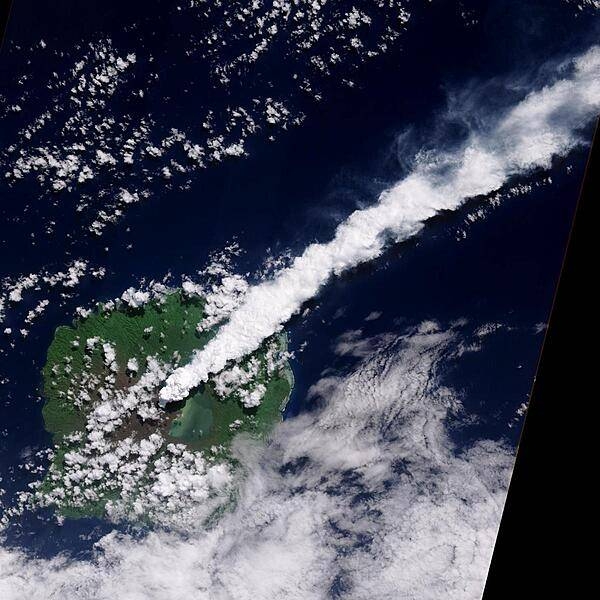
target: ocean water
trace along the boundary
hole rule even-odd
[[[307,119],[301,127],[287,131],[273,143],[260,138],[248,144],[249,157],[213,166],[195,174],[189,190],[162,190],[157,183],[151,198],[138,204],[99,238],[85,234],[86,220],[65,201],[39,197],[39,187],[30,181],[4,188],[0,216],[1,276],[10,276],[63,266],[78,257],[108,268],[105,279],[82,281],[74,298],[61,299],[52,291],[50,307],[27,338],[1,356],[0,373],[10,380],[2,386],[3,433],[0,442],[0,466],[8,496],[23,488],[31,476],[17,468],[26,456],[50,444],[41,420],[40,369],[55,327],[70,321],[75,307],[117,296],[140,281],[193,273],[206,263],[211,253],[236,240],[244,251],[237,264],[240,272],[254,272],[268,254],[299,253],[309,242],[327,240],[338,223],[355,209],[369,204],[407,171],[411,151],[428,140],[437,117],[446,111],[448,99],[466,92],[474,83],[530,71],[538,63],[588,47],[592,26],[564,4],[489,2],[478,23],[469,27],[452,2],[413,4],[413,22],[398,46],[361,72],[357,89],[340,89],[332,84],[322,102],[304,107]],[[517,444],[521,421],[508,428],[518,406],[528,397],[543,336],[535,327],[547,320],[581,180],[586,153],[582,148],[554,166],[551,181],[524,195],[508,198],[481,219],[465,225],[465,218],[486,203],[477,199],[455,212],[433,219],[416,239],[390,249],[382,258],[332,281],[311,304],[307,316],[293,318],[288,327],[296,386],[284,417],[290,418],[313,407],[307,392],[325,370],[345,371],[355,359],[336,355],[335,342],[345,331],[361,329],[364,336],[403,331],[425,320],[436,320],[443,326],[465,318],[465,333],[487,323],[502,323],[507,328],[445,375],[448,385],[461,390],[465,410],[477,417],[466,424],[458,421],[451,433],[458,449],[483,436]],[[16,2],[6,39],[26,46],[42,38],[64,51],[64,64],[70,64],[69,50],[74,40],[108,34],[117,45],[131,45],[126,25],[136,23],[143,39],[162,53],[163,87],[139,106],[181,123],[195,122],[203,74],[190,72],[190,64],[176,65],[178,32],[187,35],[181,20],[167,16],[160,2],[88,2],[54,2],[51,10],[31,2]],[[66,550],[76,556],[88,556],[95,540],[115,527],[100,520],[66,521],[60,528],[38,515],[29,515],[7,530],[7,543],[46,557]],[[20,72],[20,53],[4,45],[2,73]],[[193,93],[170,104],[164,102],[164,90],[193,83]],[[465,134],[459,125],[435,134],[449,146]],[[33,65],[38,76],[62,66],[57,58]],[[53,235],[43,234],[48,219],[57,221]],[[382,312],[379,319],[364,321],[372,311]],[[26,299],[20,309],[24,313],[35,305]],[[503,98],[487,97],[490,109]],[[514,94],[500,85],[494,93]]]

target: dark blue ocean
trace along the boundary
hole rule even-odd
[[[189,190],[161,190],[158,184],[149,199],[136,205],[100,238],[85,234],[85,220],[66,202],[41,197],[33,180],[2,188],[0,208],[0,277],[63,268],[71,259],[82,258],[107,267],[107,276],[102,280],[84,279],[74,299],[53,298],[47,311],[25,339],[1,355],[0,375],[10,379],[1,389],[0,473],[8,496],[25,487],[30,477],[17,468],[23,457],[50,444],[41,420],[40,369],[55,327],[70,321],[75,307],[114,297],[141,280],[160,279],[166,274],[192,274],[206,263],[211,253],[235,239],[244,251],[238,265],[241,272],[255,271],[268,253],[300,252],[309,242],[328,240],[337,224],[358,207],[374,202],[382,191],[401,178],[408,166],[397,137],[412,126],[416,140],[426,140],[430,126],[444,110],[448,94],[473,83],[527,71],[551,58],[572,55],[587,48],[595,33],[589,21],[561,2],[478,2],[479,23],[467,27],[454,2],[413,3],[411,24],[398,45],[360,72],[356,89],[331,87],[321,103],[305,106],[306,120],[301,127],[287,131],[274,144],[260,139],[248,145],[249,156],[197,172]],[[446,375],[448,385],[461,391],[466,412],[478,417],[451,430],[458,449],[483,436],[517,444],[521,426],[507,427],[519,405],[528,399],[543,338],[534,326],[547,321],[588,152],[584,147],[553,167],[551,185],[541,185],[525,195],[508,198],[481,219],[465,226],[465,216],[486,202],[476,199],[455,212],[434,218],[416,239],[390,249],[382,258],[333,281],[312,304],[309,316],[292,320],[289,329],[296,385],[285,418],[312,409],[305,393],[325,369],[349,369],[352,360],[334,355],[333,341],[346,330],[362,328],[365,335],[403,330],[430,318],[445,326],[463,317],[473,329],[485,323],[503,323],[512,329],[492,336],[482,352],[472,353]],[[145,45],[155,44],[165,73],[162,91],[147,97],[137,110],[163,111],[179,123],[194,122],[197,111],[193,96],[162,106],[164,86],[177,86],[196,79],[189,71],[194,65],[176,63],[179,34],[186,36],[184,23],[167,15],[164,2],[62,1],[41,6],[31,0],[15,0],[1,59],[1,77],[8,85],[23,68],[17,45],[27,47],[42,38],[64,52],[63,58],[48,54],[30,67],[39,77],[70,63],[70,49],[75,41],[108,34],[119,47],[136,47],[126,27],[135,22]],[[7,542],[44,556],[63,551],[85,556],[99,537],[114,527],[101,521],[68,521],[60,528],[35,515],[8,529]],[[44,225],[51,218],[57,222],[54,234],[44,235]],[[444,134],[449,145],[464,132],[449,130]],[[18,311],[27,312],[36,303],[26,298]],[[383,313],[376,321],[363,321],[372,310]],[[3,327],[10,327],[16,313],[11,313]],[[458,241],[459,231],[466,228],[467,237]]]

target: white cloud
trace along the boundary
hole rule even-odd
[[[263,340],[279,330],[330,278],[380,255],[390,240],[397,242],[408,239],[421,230],[425,221],[442,210],[455,210],[469,197],[489,194],[504,185],[511,176],[550,166],[553,157],[565,153],[581,142],[576,131],[597,115],[600,109],[600,47],[594,46],[588,52],[574,60],[569,75],[542,89],[531,93],[485,132],[473,133],[461,150],[431,157],[417,164],[413,172],[392,188],[383,193],[375,205],[355,212],[338,226],[333,239],[327,243],[313,243],[286,268],[280,271],[273,279],[250,288],[241,303],[215,337],[189,363],[174,372],[161,392],[163,403],[184,398],[191,389],[225,367],[228,361],[238,359],[255,350]]]
[[[359,358],[367,357],[372,353],[374,344],[378,344],[382,341],[389,339],[390,334],[384,334],[383,336],[371,338],[366,338],[360,328],[353,330],[349,330],[340,335],[336,341],[334,347],[334,351],[337,355],[344,356],[353,356]]]
[[[121,300],[133,308],[139,308],[150,302],[151,298],[151,294],[147,291],[137,290],[135,288],[129,287],[121,296]]]
[[[384,314],[380,311],[373,311],[365,317],[365,321],[373,321],[378,319]]]

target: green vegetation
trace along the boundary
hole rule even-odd
[[[89,474],[85,463],[69,464],[69,456],[79,452],[85,462],[99,456],[90,443],[95,421],[90,419],[91,412],[108,398],[124,398],[147,373],[152,373],[157,364],[172,368],[189,360],[193,352],[202,348],[215,334],[215,329],[199,333],[196,327],[204,318],[204,300],[197,297],[190,298],[176,290],[137,309],[124,304],[99,306],[98,310],[73,322],[73,326],[59,326],[49,348],[43,372],[43,388],[45,399],[43,414],[46,429],[53,435],[56,451],[52,466],[39,491],[53,498],[61,515],[69,517],[102,516],[108,500],[117,501],[120,495],[119,482],[113,479],[109,466],[99,480],[79,484],[80,491],[87,487],[94,492],[83,500],[72,501],[67,489],[78,482],[73,475],[79,468]],[[217,393],[218,383],[211,381],[197,389],[183,402],[170,404],[149,420],[134,409],[127,409],[114,428],[102,433],[104,446],[101,452],[111,452],[127,439],[139,442],[158,432],[164,444],[157,449],[154,459],[164,456],[167,443],[185,444],[189,451],[202,452],[213,461],[219,458],[234,463],[227,453],[233,438],[241,432],[262,438],[267,435],[275,423],[279,421],[293,385],[291,371],[283,353],[287,348],[287,336],[281,335],[266,341],[262,347],[237,366],[253,374],[247,383],[227,387],[223,397]],[[240,398],[257,387],[265,390],[259,405],[251,408],[245,407]],[[142,402],[157,407],[159,385],[141,388]],[[148,481],[148,474],[140,473],[139,486]],[[274,364],[274,356],[283,358]]]
[[[156,356],[165,361],[172,360],[174,351],[178,353],[184,363],[195,350],[201,348],[215,333],[209,332],[198,334],[194,326],[203,319],[203,301],[198,298],[187,298],[176,292],[167,296],[162,304],[155,302],[142,308],[134,309],[127,306],[104,313],[102,308],[86,318],[77,320],[72,327],[62,326],[57,329],[47,354],[47,360],[43,370],[45,404],[43,414],[46,429],[54,435],[57,442],[64,435],[83,428],[85,424],[85,411],[78,409],[74,401],[78,391],[84,391],[94,399],[99,382],[93,380],[82,390],[76,388],[80,380],[87,375],[102,377],[106,371],[102,346],[102,342],[108,342],[115,346],[117,363],[120,367],[117,377],[117,387],[127,387],[137,379],[129,376],[126,367],[128,360],[133,358],[138,361],[140,374],[146,368],[148,356]],[[86,348],[87,339],[100,338],[91,351]]]
[[[246,408],[239,402],[233,399],[224,401],[217,396],[211,383],[187,398],[185,405],[172,424],[169,435],[195,449],[201,449],[221,445],[227,446],[233,437],[240,432],[246,432],[260,436],[266,435],[274,423],[281,419],[281,411],[284,407],[291,390],[291,379],[286,372],[270,378],[262,371],[258,380],[266,384],[266,391],[260,405],[255,408]],[[235,427],[229,427],[232,423],[240,424]]]

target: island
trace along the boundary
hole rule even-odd
[[[117,519],[151,519],[204,502],[209,508],[207,515],[232,494],[231,486],[237,461],[231,453],[232,442],[241,435],[264,439],[281,418],[293,386],[286,335],[280,333],[265,341],[256,352],[233,364],[194,391],[183,401],[160,408],[157,394],[166,378],[178,366],[185,363],[214,336],[220,324],[204,327],[205,298],[171,289],[140,305],[117,301],[97,305],[97,309],[77,318],[71,326],[59,326],[50,345],[43,370],[44,424],[54,441],[49,470],[36,491],[37,505],[54,506],[62,517],[108,516]]]

